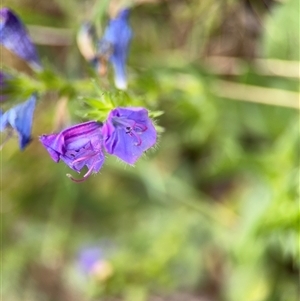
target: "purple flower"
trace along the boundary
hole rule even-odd
[[[103,164],[105,158],[102,151],[102,131],[101,133],[102,124],[95,121],[91,121],[83,123],[68,128],[57,134],[44,135],[40,137],[40,140],[49,153],[52,159],[56,162],[63,161],[71,168],[78,173],[86,165],[89,171],[84,176],[82,180],[76,180],[69,175],[68,175],[73,181],[83,181],[93,172],[95,173],[99,171]]]
[[[126,63],[130,41],[132,37],[132,31],[128,23],[129,9],[123,9],[118,15],[115,19],[110,20],[108,25],[101,40],[99,41],[97,54],[100,59],[100,63],[104,64],[108,60],[110,61],[114,69],[115,75],[115,83],[116,87],[123,90],[127,88]],[[100,68],[101,71],[101,65]]]
[[[34,94],[25,102],[17,105],[8,110],[3,114],[0,110],[0,131],[4,131],[6,129],[12,129],[18,132],[20,149],[23,150],[31,140],[31,132],[33,115],[36,103],[36,98],[38,97]],[[7,138],[11,138],[11,133],[9,133]]]
[[[31,40],[24,25],[14,12],[8,8],[2,8],[0,11],[0,44],[21,58],[26,61],[35,69],[39,70],[42,68],[40,62],[39,58],[37,54],[36,49]]]
[[[78,264],[81,271],[82,272],[86,275],[93,276],[96,280],[103,281],[107,280],[108,278],[112,276],[113,272],[113,268],[109,261],[107,261],[104,257],[102,250],[100,247],[88,247],[90,248],[86,248],[81,251],[78,257]]]
[[[137,160],[145,151],[153,146],[156,142],[157,136],[156,131],[151,119],[148,116],[148,112],[146,109],[138,107],[129,107],[125,108],[117,108],[111,111],[106,122],[104,124],[102,129],[103,137],[103,143],[106,150],[109,154],[113,154],[129,164],[134,164]]]
[[[103,258],[103,255],[101,249],[97,247],[89,247],[91,248],[86,248],[84,249],[80,252],[78,261],[79,265],[83,272],[87,274],[91,273],[91,272],[95,266],[96,263]]]

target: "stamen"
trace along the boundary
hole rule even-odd
[[[138,136],[143,132],[145,132],[148,128],[147,126],[143,124],[137,123],[133,120],[120,117],[114,117],[113,119],[113,123],[115,123],[115,125],[120,125],[125,127],[125,132],[131,136],[135,137],[137,139],[137,143],[134,144],[137,146],[138,146],[142,144],[142,139]]]
[[[93,154],[81,157],[77,159],[72,161],[72,165],[74,165],[76,163],[83,161],[92,157],[96,155],[96,153],[93,153]]]
[[[133,131],[130,133],[132,137],[133,135],[138,141],[138,142],[134,144],[137,146],[141,145],[142,141],[139,135],[134,131]]]
[[[96,164],[96,161],[94,161],[94,162],[90,168],[84,176],[84,178],[87,178],[91,175],[94,168]]]
[[[83,182],[88,178],[84,178],[84,177],[81,179],[76,179],[70,174],[66,174],[66,176],[72,180],[72,181],[78,183]]]
[[[139,129],[143,132],[147,130],[148,129],[147,126],[142,124],[136,123],[133,128],[141,128]]]
[[[92,173],[93,170],[95,166],[96,162],[94,162],[87,172],[83,177],[82,179],[76,179],[70,174],[66,174],[66,176],[72,180],[74,182],[78,183],[86,181]]]

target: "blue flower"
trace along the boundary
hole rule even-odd
[[[146,109],[138,107],[128,107],[120,108],[122,107],[112,110],[102,128],[103,138],[103,144],[107,152],[118,157],[130,165],[134,164],[137,160],[146,150],[150,148],[156,143],[157,137],[156,131],[152,121],[148,116],[148,112]]]
[[[111,20],[105,30],[104,34],[102,38],[98,44],[97,54],[99,58],[99,63],[105,64],[106,61],[109,60],[113,67],[115,75],[114,78],[116,87],[123,90],[127,88],[126,61],[128,53],[129,47],[130,42],[132,37],[132,31],[128,23],[129,9],[125,9],[120,12],[116,18]]]
[[[98,247],[89,247],[91,248],[86,248],[81,251],[79,255],[78,261],[79,265],[83,272],[87,274],[91,273],[97,262],[103,258],[102,250]]]
[[[38,55],[36,49],[31,40],[24,25],[14,12],[8,8],[0,8],[0,44],[30,64],[32,68],[38,70],[42,69]]]
[[[33,116],[34,111],[36,103],[36,98],[38,97],[34,94],[25,102],[17,105],[13,107],[4,113],[0,112],[0,118],[1,116],[0,125],[0,131],[4,131],[6,129],[12,129],[18,132],[20,149],[23,150],[31,140],[31,132]]]
[[[99,247],[87,247],[82,250],[79,254],[78,259],[78,265],[80,269],[80,271],[84,274],[92,277],[96,280],[100,281],[101,282],[105,281],[110,277],[112,276],[113,272],[113,268],[110,262],[105,258],[101,248]]]
[[[54,161],[58,163],[61,160],[65,162],[70,168],[79,173],[84,166],[87,166],[88,171],[81,180],[77,180],[68,175],[73,181],[79,182],[86,179],[94,172],[98,172],[101,168],[104,162],[105,158],[102,151],[102,124],[95,121],[90,121],[88,122],[82,123],[68,128],[57,134],[43,135],[40,137],[40,141],[47,150]]]

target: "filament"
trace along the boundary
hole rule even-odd
[[[133,130],[130,134],[130,135],[135,137],[138,141],[135,145],[137,146],[141,145],[142,141],[139,135],[134,131]]]
[[[96,163],[96,161],[94,161],[94,162],[87,172],[83,177],[84,178],[79,179],[75,179],[71,174],[66,174],[66,176],[72,180],[74,182],[78,183],[86,181],[89,177],[91,175]]]

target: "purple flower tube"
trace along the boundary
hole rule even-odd
[[[73,181],[79,182],[88,178],[93,172],[96,173],[100,170],[104,162],[105,158],[102,151],[102,131],[101,133],[102,124],[95,121],[91,121],[83,123],[68,128],[57,134],[43,135],[40,137],[40,141],[49,153],[52,159],[56,162],[62,161],[75,171],[79,173],[84,166],[87,166],[88,171],[81,180],[77,180],[68,175]]]

